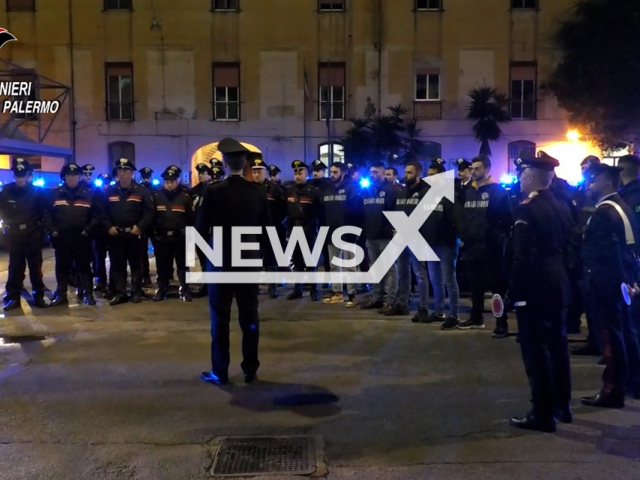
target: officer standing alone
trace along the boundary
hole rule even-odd
[[[154,222],[154,244],[158,277],[158,288],[153,298],[154,301],[160,301],[167,298],[170,279],[172,275],[174,259],[180,284],[179,291],[180,300],[191,302],[192,298],[189,286],[186,282],[186,227],[194,225],[194,213],[190,197],[185,192],[178,188],[181,171],[179,167],[172,165],[162,173],[163,183],[163,188],[154,192],[153,196],[156,212]]]
[[[566,313],[571,301],[571,292],[568,275],[565,267],[572,230],[572,218],[568,207],[552,195],[549,189],[558,161],[550,157],[536,158],[531,156],[521,162],[521,191],[525,197],[515,210],[515,223],[513,233],[513,259],[508,297],[516,308],[520,344],[523,361],[530,385],[533,408],[526,416],[511,418],[510,424],[517,428],[547,432],[556,431],[555,420],[571,423],[572,419],[569,404],[571,396],[570,366],[566,326]]]
[[[46,308],[45,295],[45,286],[43,282],[42,266],[43,262],[42,249],[43,235],[42,222],[47,203],[47,197],[45,192],[28,182],[28,177],[31,171],[31,167],[27,161],[21,158],[16,158],[11,166],[14,176],[14,182],[7,184],[0,193],[0,212],[8,242],[9,259],[8,276],[4,301],[4,311],[20,308],[20,297],[27,264],[29,268],[29,275],[33,291],[34,305],[39,308]]]
[[[223,154],[230,173],[228,178],[207,188],[197,220],[197,230],[202,237],[211,240],[211,230],[215,227],[222,227],[222,256],[223,266],[208,265],[207,271],[225,271],[230,272],[247,271],[259,274],[260,269],[249,267],[241,268],[232,266],[232,228],[237,227],[262,227],[263,233],[269,222],[267,198],[263,189],[254,183],[246,180],[243,176],[247,161],[248,150],[236,140],[226,138],[219,143],[218,148]],[[246,383],[254,382],[260,363],[258,357],[259,329],[258,297],[259,293],[259,284],[215,284],[209,284],[209,300],[211,324],[211,371],[201,373],[201,380],[217,385],[225,385],[229,383],[229,370],[230,359],[229,344],[231,305],[235,295],[238,310],[238,315],[242,336],[242,349],[243,361],[241,365]],[[264,240],[264,235],[251,239],[251,235],[244,235],[243,240],[247,242]],[[245,252],[244,259],[252,253],[254,258],[260,258],[260,251]]]

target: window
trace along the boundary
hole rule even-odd
[[[240,121],[240,64],[221,63],[213,65],[213,85],[214,89],[213,116],[214,121]]]
[[[35,0],[6,0],[6,11],[35,11]]]
[[[17,96],[12,99],[25,102],[30,101],[34,101],[38,100],[38,78],[37,73],[33,70],[24,69],[26,70],[13,70],[11,73],[11,80],[18,82],[30,82],[30,88],[27,96]],[[38,118],[38,114],[32,113],[14,113],[14,118],[25,120],[35,120]]]
[[[527,63],[512,63],[511,68],[510,114],[513,119],[527,119],[532,120],[536,118],[536,105],[537,101],[536,94],[536,86],[537,68],[535,64]]]
[[[428,73],[420,73],[416,74],[415,91],[415,101],[440,101],[440,74],[435,71]]]
[[[319,63],[319,120],[341,120],[345,119],[345,99],[346,67],[344,63]]]
[[[213,11],[239,11],[239,0],[212,0],[212,7]]]
[[[440,143],[434,142],[425,142],[424,155],[427,159],[432,160],[439,158],[442,158],[442,147]]]
[[[105,0],[104,5],[104,10],[132,10],[132,0]]]
[[[119,141],[113,142],[108,144],[110,164],[108,172],[110,173],[115,166],[117,161],[121,158],[125,158],[131,161],[135,165],[135,146],[133,143],[125,141]]]
[[[536,144],[530,141],[520,140],[508,144],[509,168],[510,170],[514,165],[514,161],[521,156],[522,153],[525,152],[529,153],[534,156],[536,155]]]
[[[345,11],[345,6],[346,0],[318,0],[318,7],[319,11]]]
[[[416,10],[436,10],[440,11],[442,8],[442,0],[416,0],[415,4]]]
[[[134,121],[133,81],[133,67],[131,63],[107,63],[105,66],[106,70],[107,120],[121,120]]]
[[[511,8],[514,9],[537,9],[538,7],[538,0],[511,0]]]
[[[318,158],[329,168],[333,162],[340,162],[344,164],[345,160],[344,148],[342,144],[338,143],[324,143],[319,145],[319,153]]]

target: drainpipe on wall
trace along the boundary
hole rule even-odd
[[[71,89],[70,102],[71,137],[72,149],[72,156],[71,160],[75,163],[76,155],[76,127],[75,104],[75,79],[74,56],[73,20],[73,16],[72,12],[73,6],[73,0],[68,0],[68,13],[69,35],[70,69],[71,78],[70,85]]]

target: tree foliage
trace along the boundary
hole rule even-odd
[[[603,148],[614,148],[622,142],[634,143],[640,136],[640,89],[638,85],[640,76],[640,0],[579,0],[576,4],[571,18],[561,24],[554,39],[563,57],[550,78],[548,87],[556,96],[561,107],[568,111],[570,122]]]
[[[471,101],[467,109],[467,119],[474,121],[473,130],[475,137],[480,144],[479,155],[491,156],[491,151],[490,142],[497,142],[502,136],[501,124],[508,123],[511,119],[508,112],[508,98],[503,94],[499,93],[492,87],[481,87],[475,88],[468,93]]]
[[[388,114],[376,114],[374,109],[368,107],[364,117],[351,119],[351,126],[346,132],[341,141],[344,147],[346,161],[358,167],[365,167],[378,160],[388,165],[393,165],[419,159],[426,153],[426,144],[421,138],[421,129],[418,122],[408,115],[408,111],[403,105],[396,105],[387,108]]]

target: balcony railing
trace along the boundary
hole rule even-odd
[[[418,120],[442,120],[442,101],[414,101],[414,118]]]

